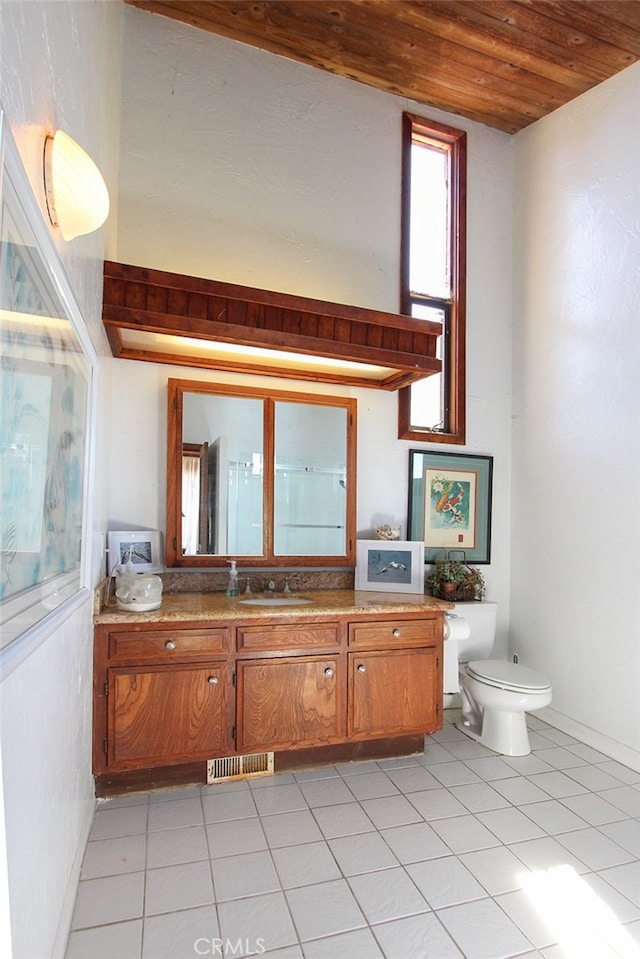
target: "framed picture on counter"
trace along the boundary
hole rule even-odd
[[[108,536],[108,575],[115,575],[116,565],[126,569],[130,563],[133,572],[144,573],[161,572],[165,569],[162,560],[160,530],[131,530],[127,531],[109,531]]]
[[[405,541],[359,540],[356,544],[356,565],[355,588],[361,590],[420,593],[424,593],[424,546],[422,542]]]

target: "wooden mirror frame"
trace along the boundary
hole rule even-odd
[[[356,511],[357,401],[348,397],[270,390],[177,379],[168,379],[167,451],[167,507],[166,564],[168,568],[205,568],[226,567],[228,558],[235,558],[249,567],[276,566],[313,566],[334,567],[355,565]],[[264,419],[263,523],[264,527],[263,543],[264,551],[261,555],[207,554],[183,555],[181,547],[183,424],[184,395],[189,393],[259,399],[263,401]],[[276,401],[294,402],[323,407],[338,407],[346,411],[346,508],[345,553],[338,555],[300,555],[274,554],[274,506],[275,406]]]

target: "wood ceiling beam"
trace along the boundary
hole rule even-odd
[[[462,115],[512,134],[640,59],[640,2],[633,0],[485,0],[265,0],[125,0],[132,5],[226,37],[455,114]]]

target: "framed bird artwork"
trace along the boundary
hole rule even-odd
[[[423,542],[405,541],[358,540],[356,544],[356,569],[355,586],[356,590],[368,590],[411,593],[424,593],[424,546]]]

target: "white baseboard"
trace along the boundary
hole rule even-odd
[[[546,707],[533,714],[548,724],[578,739],[582,742],[603,753],[619,763],[640,773],[640,752],[617,741],[569,717],[550,707]]]
[[[632,770],[640,773],[640,752],[607,736],[588,726],[570,718],[552,707],[546,707],[531,714],[552,726],[572,736]],[[444,694],[444,709],[460,708],[460,695],[454,694]]]
[[[95,813],[95,802],[93,806],[88,807],[88,818],[83,825],[70,872],[61,912],[56,933],[51,959],[64,959],[67,949],[80,876],[81,867],[85,852],[87,841]]]

